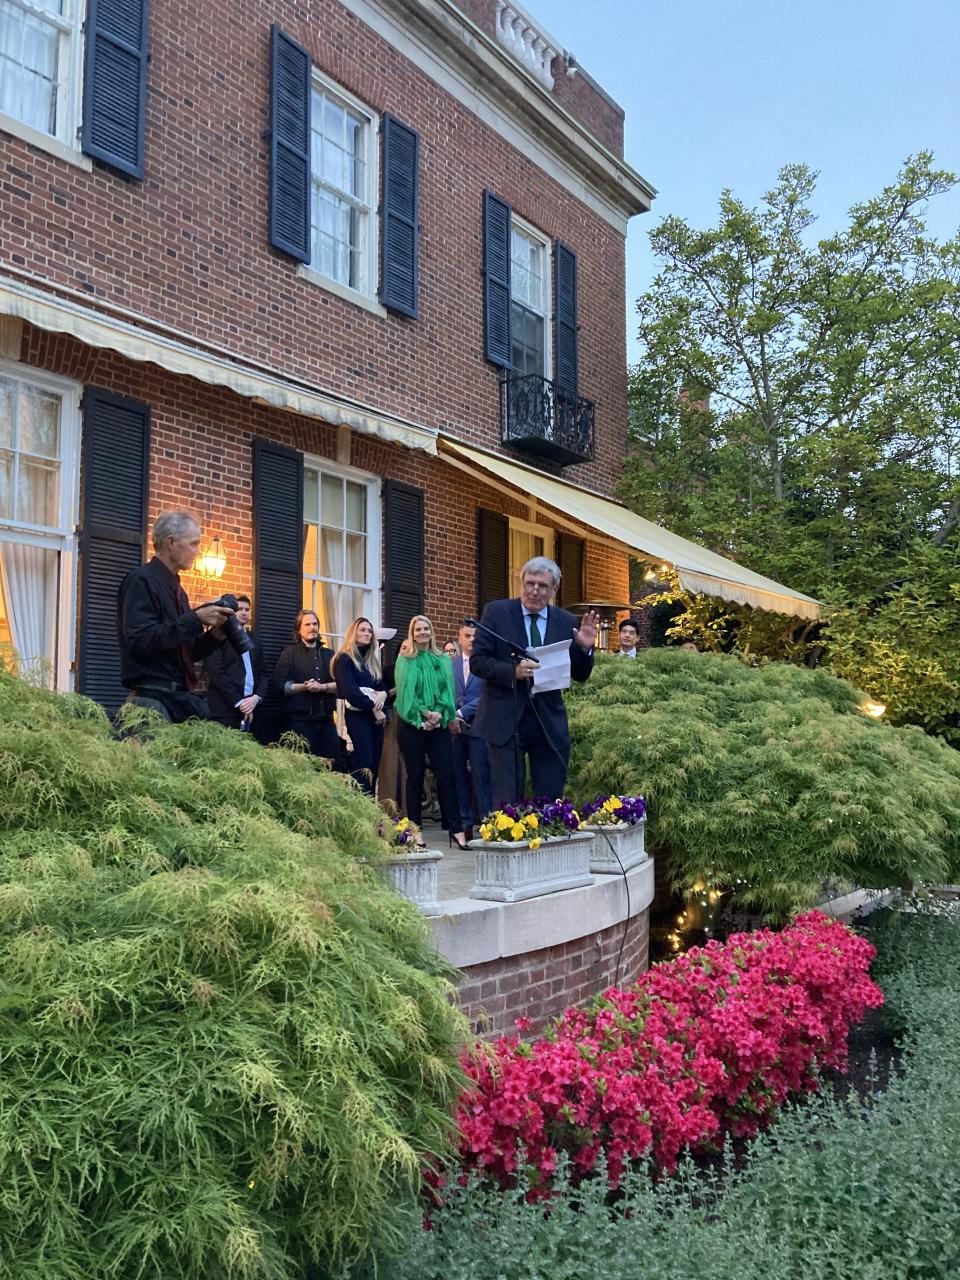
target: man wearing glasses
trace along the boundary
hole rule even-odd
[[[564,794],[570,748],[569,728],[562,692],[558,689],[530,694],[537,664],[527,658],[514,659],[506,641],[530,649],[569,640],[571,678],[583,683],[592,672],[600,615],[589,610],[578,625],[575,615],[551,604],[560,583],[560,569],[552,560],[537,556],[522,566],[520,599],[492,601],[485,607],[474,644],[470,670],[486,681],[474,723],[476,732],[487,741],[494,806],[514,802],[525,794],[526,767],[529,762],[531,795],[557,798]]]

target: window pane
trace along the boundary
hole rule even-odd
[[[318,533],[317,526],[313,524],[306,524],[305,529],[305,537],[303,563],[303,573],[314,575],[319,573],[318,564]],[[303,607],[312,607],[312,605],[306,605]]]
[[[57,459],[59,455],[60,398],[38,391],[24,389],[20,400],[19,451],[49,459]]]
[[[14,418],[16,398],[16,385],[9,381],[0,377],[0,448],[14,448]]]
[[[14,459],[12,453],[0,451],[0,517],[10,519],[14,517],[13,505],[14,469]]]
[[[341,529],[344,525],[344,506],[343,481],[337,476],[323,474],[321,481],[321,523],[326,526]]]
[[[346,485],[346,529],[358,532],[366,532],[367,527],[366,516],[366,497],[367,491],[365,486],[357,483],[348,481]]]
[[[308,468],[304,472],[304,520],[319,523],[319,472]]]
[[[366,582],[366,535],[347,533],[346,538],[347,561],[345,577],[347,581],[358,582]]]
[[[10,0],[0,0],[0,109],[43,132],[54,133],[56,126],[56,108],[59,32],[41,18],[27,14]],[[59,11],[56,6],[44,4],[53,12]]]
[[[339,634],[338,627],[338,587],[334,584],[322,583],[317,595],[317,610],[320,621],[320,629],[322,636],[326,637]]]
[[[324,528],[321,531],[320,554],[320,573],[322,577],[342,579],[344,567],[343,554],[343,535],[341,531]]]
[[[0,637],[7,636],[18,658],[21,672],[40,683],[51,685],[56,663],[56,614],[59,555],[55,550],[2,541],[0,547]]]
[[[305,578],[303,584],[302,608],[316,611],[315,594],[316,583],[314,580]]]
[[[18,489],[15,518],[25,522],[55,528],[59,523],[57,516],[58,494],[58,472],[55,467],[29,462],[21,455],[18,479]]]

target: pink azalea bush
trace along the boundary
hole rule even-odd
[[[868,972],[875,948],[844,925],[812,911],[781,932],[766,930],[732,936],[725,944],[712,942],[653,968],[628,990],[610,989],[589,1009],[569,1009],[543,1037],[528,1043],[513,1035],[479,1047],[463,1059],[472,1084],[459,1100],[460,1163],[508,1187],[522,1166],[538,1194],[547,1194],[559,1152],[567,1152],[575,1177],[590,1174],[603,1153],[611,1185],[616,1186],[628,1164],[650,1156],[659,1171],[672,1172],[682,1150],[721,1147],[726,1135],[751,1136],[770,1121],[788,1096],[815,1089],[819,1068],[845,1069],[849,1027],[884,999]]]

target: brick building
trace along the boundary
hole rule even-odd
[[[76,687],[113,707],[120,699],[113,605],[120,576],[145,555],[148,526],[163,507],[195,509],[208,539],[218,536],[227,565],[218,583],[186,582],[193,599],[252,586],[258,627],[268,652],[278,650],[302,601],[315,608],[332,641],[359,611],[403,630],[411,614],[425,610],[447,636],[460,616],[511,590],[515,569],[532,553],[553,554],[565,570],[561,601],[626,600],[630,553],[683,563],[686,546],[609,502],[627,436],[623,246],[628,218],[649,208],[654,191],[623,159],[623,112],[531,18],[502,0],[244,0],[152,0],[0,0],[0,635],[29,662],[50,664],[58,687]],[[706,591],[735,571],[737,598],[783,600],[782,589],[694,548],[687,569]]]

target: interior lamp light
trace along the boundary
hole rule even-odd
[[[226,557],[223,550],[221,536],[214,535],[195,563],[194,570],[197,574],[206,579],[221,579],[226,567]]]

